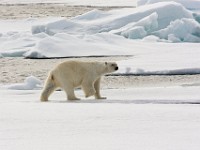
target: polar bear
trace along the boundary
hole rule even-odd
[[[100,84],[101,76],[105,75],[105,74],[114,72],[114,71],[118,70],[118,65],[114,62],[94,62],[74,61],[66,61],[62,63],[61,63],[55,67],[51,72],[50,70],[49,76],[48,76],[43,90],[41,94],[40,100],[43,101],[48,101],[48,98],[52,92],[58,88],[59,88],[63,89],[66,93],[68,101],[69,100],[78,100],[80,99],[76,97],[74,92],[74,88],[82,86],[81,87],[85,93],[85,97],[95,96],[95,99],[106,99],[106,97],[101,97],[100,92]]]

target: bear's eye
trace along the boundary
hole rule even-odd
[[[111,66],[116,66],[113,64],[111,64]]]

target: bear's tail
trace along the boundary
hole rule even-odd
[[[42,92],[40,98],[41,101],[48,101],[48,98],[52,92],[56,89],[55,79],[53,74],[51,73],[50,73],[46,81]]]

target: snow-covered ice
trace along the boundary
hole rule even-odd
[[[55,92],[50,98],[50,103],[41,103],[38,101],[40,90],[17,91],[13,90],[0,90],[0,121],[0,149],[7,150],[13,149],[18,150],[36,149],[41,150],[46,149],[53,150],[57,149],[62,150],[66,149],[71,150],[79,149],[84,150],[102,149],[109,150],[123,149],[130,150],[134,149],[141,150],[145,149],[154,150],[178,150],[176,149],[186,150],[190,149],[195,150],[199,150],[200,126],[199,128],[200,118],[200,112],[199,105],[192,105],[200,102],[199,86],[185,87],[136,88],[122,89],[108,89],[102,90],[102,94],[109,98],[106,100],[95,100],[91,99],[72,102],[66,101],[64,92],[60,91]],[[80,98],[84,95],[81,91],[75,91]]]
[[[131,73],[140,74],[146,73],[153,74],[157,73],[160,74],[170,73],[168,74],[189,73],[199,73],[199,61],[200,53],[199,49],[200,35],[200,25],[198,19],[200,15],[189,10],[180,3],[172,2],[160,2],[146,5],[135,8],[130,8],[113,10],[106,12],[94,10],[70,19],[60,18],[47,18],[37,19],[32,18],[21,20],[1,20],[0,24],[2,27],[0,30],[1,34],[0,39],[0,56],[3,57],[20,57],[19,56],[31,58],[60,57],[89,56],[127,55],[133,56],[133,58],[126,61],[120,62],[122,72],[118,73],[126,73],[127,68],[130,68]]]
[[[78,47],[85,47],[85,42],[95,41],[95,45],[103,45],[102,49],[108,47],[105,41],[99,40],[99,33],[104,32],[104,36],[108,32],[132,39],[142,39],[153,35],[158,37],[158,41],[167,42],[199,42],[200,36],[199,32],[200,28],[199,22],[193,17],[193,13],[180,4],[173,2],[163,2],[142,6],[134,9],[130,8],[126,9],[112,10],[107,12],[103,12],[98,10],[94,10],[73,18],[67,20],[63,18],[28,19],[15,21],[17,20],[0,21],[0,25],[2,26],[1,30],[0,44],[1,42],[0,51],[2,56],[16,56],[16,52],[22,56],[27,56],[26,52],[28,52],[29,57],[34,57],[36,53],[42,53],[35,57],[43,56],[50,57],[48,54],[56,51],[57,54],[65,57],[73,55],[63,53],[63,51],[68,51],[67,48],[70,48],[71,43],[80,42]],[[43,49],[43,41],[51,43],[52,49],[48,50],[47,54],[44,54]],[[108,34],[106,38],[112,38],[112,40],[117,42],[118,38],[114,38]],[[119,48],[124,47],[126,43],[121,42]],[[111,43],[110,49],[115,49],[115,45]],[[88,50],[93,50],[93,47],[87,47]],[[106,50],[103,51],[104,55],[108,55]],[[58,40],[58,34],[63,34]],[[73,50],[79,51],[76,46]],[[83,52],[79,52],[80,56],[84,54]],[[61,47],[56,46],[58,42]],[[62,48],[66,47],[66,49]]]
[[[186,85],[162,87],[135,87],[111,89],[102,89],[102,95],[107,97],[107,100],[94,100],[93,98],[85,99],[82,90],[76,90],[77,97],[83,99],[79,101],[67,101],[64,91],[55,91],[47,103],[40,103],[39,96],[42,88],[41,81],[35,77],[31,76],[25,79],[24,83],[0,85],[0,149],[5,150],[42,150],[46,149],[51,150],[99,150],[130,150],[134,149],[138,150],[142,150],[146,149],[151,150],[199,150],[200,144],[200,111],[199,107],[200,101],[200,85],[198,81],[190,85]],[[200,16],[198,12],[199,6],[199,0],[187,0],[172,2],[167,1],[163,2],[156,0],[138,0],[140,6],[134,9],[122,9],[105,12],[94,10],[67,20],[64,18],[30,18],[22,20],[0,20],[0,57],[28,57],[33,58],[56,57],[122,55],[132,55],[129,59],[117,62],[120,69],[116,74],[191,74],[200,73],[200,40]],[[16,1],[10,0],[0,0],[3,3],[16,3]],[[18,3],[31,3],[36,1],[19,0]],[[109,1],[113,4],[120,4],[115,1]],[[127,5],[123,0],[122,4]],[[37,1],[37,3],[46,1]],[[59,0],[58,3],[65,0]]]
[[[199,60],[200,54],[199,47],[200,45],[196,43],[191,45],[190,43],[179,44],[157,43],[150,43],[143,45],[142,46],[142,42],[138,47],[134,49],[134,53],[135,53],[132,58],[118,62],[119,67],[119,71],[115,73],[130,74],[173,74],[196,74],[200,73],[200,65]],[[128,72],[127,70],[128,67]]]
[[[91,97],[86,99],[82,90],[78,89],[75,92],[77,96],[83,100],[77,101],[72,102],[74,103],[136,103],[147,104],[145,103],[162,104],[199,104],[200,102],[200,93],[198,92],[200,88],[199,84],[188,84],[190,85],[185,85],[165,87],[151,87],[133,88],[121,89],[119,86],[119,89],[102,89],[102,94],[108,98],[107,100],[95,100]],[[30,76],[26,81],[29,85],[34,84],[36,85],[31,87],[31,86],[27,87],[25,83],[18,84],[19,86],[15,86],[16,84],[10,84],[6,86],[0,86],[0,92],[2,96],[1,98],[1,102],[4,103],[10,102],[10,100],[13,102],[27,101],[34,102],[39,102],[39,95],[41,91],[42,86],[40,82],[36,77]],[[66,100],[66,96],[64,91],[55,91],[50,97],[50,102],[71,102]],[[12,98],[15,97],[15,99]]]
[[[170,24],[167,28],[159,30],[159,31],[154,32],[154,36],[155,35],[162,38],[163,39],[167,39],[173,42],[181,42],[179,41],[190,42],[200,42],[200,38],[198,37],[200,34],[200,24],[197,22],[193,20],[184,18],[183,19],[172,22]],[[172,38],[173,36],[173,40]],[[198,36],[195,36],[196,35]],[[175,41],[174,40],[175,38]]]
[[[136,8],[129,8],[125,9],[113,10],[107,12],[103,12],[98,10],[94,10],[68,20],[63,19],[59,21],[43,25],[34,26],[32,29],[32,33],[44,32],[51,35],[62,32],[66,33],[75,34],[94,34],[102,32],[107,32],[118,29],[123,28],[134,26],[132,27],[139,26],[143,27],[148,31],[148,35],[154,31],[157,31],[165,28],[173,21],[184,18],[189,18],[195,21],[191,12],[178,3],[172,2],[163,2],[161,3],[156,3],[151,5],[147,5]],[[153,12],[156,16],[157,17],[152,17]],[[179,29],[183,31],[183,28]],[[45,30],[41,30],[41,28],[44,29]],[[146,16],[146,20],[144,19]],[[193,33],[194,34],[197,32]]]
[[[0,134],[0,149],[7,150],[13,149],[18,150],[36,149],[41,150],[46,149],[53,150],[57,149],[62,150],[66,149],[73,150],[78,149],[85,150],[102,149],[109,150],[122,149],[131,150],[134,148],[138,150],[148,149],[157,150],[163,149],[166,150],[175,150],[179,149],[186,150],[190,149],[195,150],[199,150],[200,126],[199,128],[200,119],[199,112],[200,94],[199,92],[200,88],[199,84],[170,87],[152,87],[117,89],[102,89],[102,94],[108,98],[107,100],[94,100],[93,98],[85,99],[82,90],[75,90],[78,97],[83,99],[79,101],[67,101],[65,93],[61,91],[54,92],[47,103],[43,103],[39,102],[40,89],[34,90],[34,86],[27,88],[26,84],[21,84],[20,88],[16,86],[14,88],[17,90],[7,90],[5,86],[0,88]],[[27,83],[39,83],[35,77],[29,77]],[[25,90],[20,90],[23,86]]]
[[[120,71],[117,73],[146,74],[192,74],[200,72],[199,65],[200,50],[199,52],[200,33],[199,14],[191,11],[184,5],[187,1],[180,2],[158,1],[146,1],[142,0],[137,3],[145,3],[136,8],[132,8],[113,10],[106,12],[95,10],[86,13],[69,19],[61,18],[44,18],[40,19],[34,18],[30,18],[22,20],[1,20],[0,24],[2,27],[0,30],[0,57],[20,57],[20,56],[29,58],[62,57],[87,56],[129,55],[133,56],[131,59],[120,62]],[[199,1],[190,1],[190,5],[195,5]]]
[[[58,3],[63,4],[73,5],[77,5],[81,6],[79,5],[96,6],[136,6],[137,0],[108,0],[110,1],[104,0],[81,0],[83,1],[77,0],[16,0],[18,1],[14,0],[0,0],[0,3],[3,4],[30,4],[34,3],[32,4],[39,3],[53,3],[60,4]]]
[[[138,0],[137,2],[137,6],[140,6],[150,4],[161,2],[173,1],[181,4],[188,9],[194,10],[195,9],[200,9],[200,0]]]

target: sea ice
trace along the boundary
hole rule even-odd
[[[132,8],[113,10],[106,12],[97,10],[93,10],[82,15],[80,15],[70,19],[58,18],[32,19],[28,19],[20,21],[1,21],[0,25],[2,25],[0,40],[0,52],[2,56],[6,57],[10,56],[15,57],[23,56],[28,57],[61,57],[80,56],[103,55],[112,55],[124,53],[125,54],[133,54],[127,51],[133,47],[127,47],[125,40],[119,41],[117,37],[106,33],[108,32],[113,33],[132,39],[149,39],[149,35],[155,35],[158,37],[156,41],[163,42],[199,42],[199,23],[195,21],[193,13],[180,4],[173,2],[162,2],[148,5],[146,5],[132,9]],[[99,33],[104,32],[105,40],[99,39]],[[116,45],[106,42],[109,38],[113,38],[112,42],[118,44]],[[122,48],[123,46],[126,52],[115,52]],[[61,37],[57,37],[58,33],[64,35]],[[175,31],[174,26],[178,26]],[[75,50],[77,54],[73,54]],[[74,51],[70,52],[72,48]]]
[[[137,6],[147,5],[148,4],[152,4],[156,3],[161,2],[173,1],[181,4],[188,9],[194,10],[195,9],[200,9],[200,0],[138,0],[137,2]]]
[[[177,42],[181,41],[188,42],[200,42],[200,24],[193,19],[190,19],[185,18],[181,19],[178,19],[170,23],[170,25],[164,29],[162,29],[153,33],[152,34],[157,36],[163,39],[168,39],[169,37],[171,41],[172,39],[172,42]],[[190,37],[192,38],[188,38],[188,36]],[[191,37],[192,36],[194,37]]]
[[[123,27],[119,29],[110,31],[110,33],[115,33],[113,34],[121,35],[127,38],[134,39],[141,39],[147,35],[149,33],[150,33],[155,30],[158,26],[157,17],[158,19],[158,14],[156,13],[152,13],[152,14],[142,19],[137,22],[130,23]]]
[[[155,30],[159,30],[165,28],[173,21],[179,19],[185,18],[189,18],[193,19],[192,11],[191,12],[185,8],[181,4],[173,2],[164,2],[162,3],[156,3],[151,5],[147,5],[132,9],[132,8],[125,9],[113,10],[105,12],[94,10],[68,20],[62,19],[52,22],[35,26],[32,27],[32,33],[46,32],[47,34],[51,35],[62,32],[72,34],[94,34],[102,32],[108,32],[112,30],[117,30],[123,27],[128,26],[131,24],[135,24],[140,26],[144,26],[144,28],[148,27],[148,21],[151,21],[150,25],[154,25],[149,29],[146,29],[151,31],[151,28]]]

